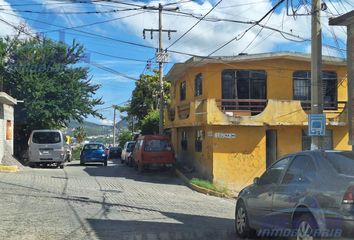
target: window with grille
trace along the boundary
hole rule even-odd
[[[180,83],[180,100],[182,101],[186,99],[186,82],[184,81]]]
[[[201,73],[197,75],[196,74],[195,81],[195,96],[201,96],[202,94],[202,75]]]
[[[181,134],[181,146],[182,150],[186,150],[185,151],[189,148],[188,147],[187,132],[186,131],[182,131]]]
[[[311,104],[311,71],[295,71],[293,74],[293,90],[294,100],[298,100],[302,101],[302,106],[305,107],[310,108]],[[322,85],[323,92],[324,108],[330,110],[337,110],[337,76],[336,72],[332,71],[322,71],[322,81],[323,87]]]
[[[203,131],[201,130],[197,130],[196,132],[195,147],[195,151],[198,152],[202,152],[202,147],[203,135]]]

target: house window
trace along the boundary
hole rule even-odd
[[[333,134],[332,130],[329,130],[327,129],[323,138],[323,149],[326,150],[332,150],[333,148]],[[303,129],[302,132],[302,149],[303,151],[312,149],[311,148],[311,136],[308,136],[308,129]]]
[[[293,74],[293,90],[294,100],[298,100],[302,101],[302,106],[305,107],[310,108],[311,104],[311,71],[295,71]],[[335,110],[337,107],[337,76],[336,72],[330,71],[323,71],[322,74],[323,93],[324,107],[326,109],[331,109]]]
[[[203,132],[202,130],[198,130],[196,131],[195,146],[195,151],[198,152],[202,152],[202,144],[203,136]]]
[[[188,147],[187,134],[187,132],[186,131],[182,131],[181,134],[181,146],[182,150],[185,150],[186,151]]]
[[[182,101],[186,99],[186,82],[184,81],[180,83],[180,100]]]
[[[267,80],[266,72],[262,70],[224,70],[222,73],[222,100],[223,98],[222,105],[225,110],[254,110],[256,114],[261,111],[265,103],[263,102],[251,101],[253,100],[262,99],[266,99],[266,78]],[[231,101],[234,99],[242,101]]]
[[[195,81],[195,96],[201,96],[202,94],[202,75],[201,73],[197,75],[196,74]]]

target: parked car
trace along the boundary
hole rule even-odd
[[[35,167],[41,165],[55,164],[61,168],[64,168],[64,163],[67,157],[67,146],[65,142],[65,138],[62,132],[58,130],[33,130],[30,136],[28,143],[28,151],[29,167]]]
[[[89,143],[84,145],[82,150],[80,154],[80,165],[83,165],[89,162],[89,163],[96,162],[102,162],[104,166],[107,166],[108,154],[108,152],[104,145],[99,143]]]
[[[255,233],[262,237],[290,237],[296,237],[300,239],[312,239],[316,237],[325,237],[336,238],[348,236],[354,238],[354,152],[338,151],[318,151],[301,152],[284,157],[270,166],[260,178],[255,178],[253,184],[245,188],[240,192],[236,203],[235,220],[236,234],[241,237],[248,237]]]
[[[136,144],[133,151],[133,158],[134,164],[140,173],[144,167],[153,166],[167,166],[174,167],[175,163],[174,153],[172,149],[170,140],[169,140],[168,136],[160,135],[147,135],[138,137]]]
[[[120,147],[110,147],[109,150],[109,159],[117,158],[121,158],[122,150]]]
[[[124,161],[127,165],[132,166],[132,152],[136,143],[136,141],[129,141],[125,143],[123,148],[121,158],[121,162],[124,163]]]

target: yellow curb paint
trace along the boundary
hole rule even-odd
[[[0,165],[0,172],[17,172],[19,171],[18,166],[14,165],[10,166]]]
[[[189,179],[181,172],[180,171],[176,169],[176,174],[184,181],[187,186],[196,191],[207,195],[210,195],[218,197],[231,198],[228,194],[216,192],[217,191],[212,191],[212,190],[197,186],[197,185],[190,183]]]

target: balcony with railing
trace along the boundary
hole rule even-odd
[[[323,109],[325,112],[340,113],[345,109],[347,101],[337,101],[331,102],[325,101],[323,107]],[[311,110],[311,101],[309,100],[302,100],[301,103],[303,110],[307,112]]]
[[[230,116],[253,116],[258,114],[262,112],[265,108],[267,104],[267,99],[218,99],[220,100],[216,100],[217,105],[219,109],[227,115]]]

